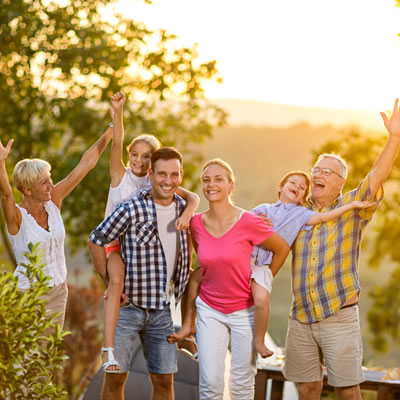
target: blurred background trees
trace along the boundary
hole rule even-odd
[[[215,61],[198,63],[196,47],[189,48],[176,46],[175,36],[163,31],[151,31],[142,23],[126,19],[120,14],[109,15],[103,11],[116,0],[3,0],[0,10],[0,114],[2,118],[0,137],[3,142],[16,139],[7,163],[10,174],[17,160],[38,157],[51,162],[54,182],[60,181],[75,166],[83,153],[105,130],[110,120],[108,112],[110,95],[122,89],[128,97],[125,113],[126,141],[143,132],[154,134],[165,145],[176,145],[185,155],[185,186],[193,187],[194,166],[201,160],[197,145],[210,135],[212,126],[223,124],[225,117],[224,112],[204,99],[202,85],[204,79],[219,79]],[[101,158],[97,167],[67,199],[63,207],[63,216],[72,249],[85,246],[88,233],[103,217],[109,182],[108,155]]]

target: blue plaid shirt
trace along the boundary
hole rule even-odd
[[[126,268],[125,283],[125,292],[130,302],[141,307],[151,309],[163,309],[167,303],[167,292],[169,288],[169,282],[167,282],[167,263],[158,232],[156,209],[150,191],[143,191],[134,199],[122,204],[90,233],[90,240],[97,245],[103,246],[119,238],[121,242],[121,255]],[[175,298],[177,304],[185,289],[189,279],[190,265],[190,257],[188,246],[187,231],[178,231],[177,259],[175,271],[173,277]],[[185,202],[180,196],[174,195],[177,216],[181,214],[185,207]]]

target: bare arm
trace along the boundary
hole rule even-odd
[[[389,133],[389,136],[383,149],[375,163],[370,175],[370,185],[372,196],[375,197],[379,189],[387,177],[398,154],[400,146],[400,119],[399,100],[396,98],[394,105],[393,112],[391,118],[389,119],[386,114],[382,112],[381,115],[385,126]]]
[[[276,275],[282,266],[288,255],[290,250],[290,248],[286,241],[277,233],[273,233],[273,235],[263,242],[262,241],[261,246],[273,252],[273,257],[270,266],[271,271],[274,277]]]
[[[125,172],[125,167],[123,161],[123,143],[124,137],[123,114],[123,108],[126,101],[126,95],[122,92],[118,92],[112,96],[113,120],[113,131],[111,152],[110,159],[110,166],[111,186],[114,187],[118,186],[122,179]]]
[[[370,207],[376,205],[376,202],[360,201],[353,201],[353,202],[326,212],[317,212],[307,221],[306,225],[314,225],[332,220],[337,218],[343,215],[344,213],[353,209],[362,209]]]
[[[177,194],[186,200],[186,205],[185,209],[181,215],[177,220],[175,225],[177,230],[184,230],[189,228],[190,220],[194,214],[198,207],[200,202],[200,199],[198,195],[183,188],[179,187],[177,191]]]
[[[17,234],[20,228],[22,217],[20,212],[16,204],[14,196],[9,181],[6,169],[5,162],[7,158],[14,140],[10,139],[4,148],[0,140],[0,190],[1,202],[7,228],[8,232],[13,235]]]
[[[104,134],[84,153],[79,163],[68,176],[56,184],[51,194],[52,200],[60,210],[61,208],[61,204],[65,197],[82,181],[89,171],[93,169],[97,163],[97,162],[110,140],[112,135],[112,128],[108,128]]]

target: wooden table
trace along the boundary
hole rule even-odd
[[[281,366],[264,365],[259,364],[256,378],[255,395],[254,400],[265,400],[267,388],[267,380],[272,379],[271,400],[282,400],[283,396],[283,386],[285,379],[283,376]],[[381,380],[385,373],[382,371],[366,370],[364,371],[365,381],[359,385],[362,390],[369,390],[377,392],[377,400],[400,400],[400,381]],[[324,387],[334,388],[328,385],[326,373],[324,373]]]

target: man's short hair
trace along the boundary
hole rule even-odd
[[[162,147],[154,152],[151,157],[151,169],[154,171],[156,163],[159,160],[168,160],[177,159],[180,163],[182,169],[183,166],[183,157],[181,153],[176,149],[173,147]]]
[[[320,160],[325,159],[327,158],[337,160],[340,165],[340,172],[341,176],[345,179],[347,179],[348,169],[348,167],[346,161],[340,156],[336,154],[332,153],[322,153],[318,158],[315,164],[317,164]]]

